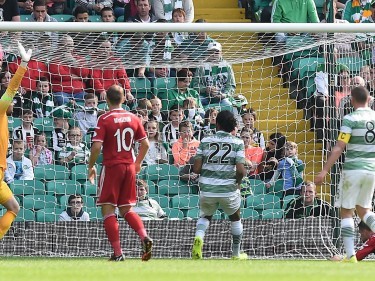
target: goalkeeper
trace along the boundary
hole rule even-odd
[[[6,113],[9,106],[12,102],[15,95],[21,83],[22,78],[27,70],[27,65],[31,56],[32,50],[30,49],[26,52],[23,46],[18,42],[18,49],[22,59],[21,63],[12,79],[11,80],[7,89],[0,100],[0,202],[7,210],[4,215],[0,219],[0,239],[3,238],[9,229],[12,223],[15,219],[19,210],[19,205],[8,186],[4,181],[4,172],[6,169],[6,155],[8,147],[8,140],[9,136],[8,127],[8,119]]]

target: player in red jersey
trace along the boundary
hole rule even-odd
[[[135,115],[121,108],[121,106],[125,99],[124,91],[122,87],[113,84],[107,91],[106,99],[110,111],[100,116],[95,131],[92,141],[91,155],[89,161],[89,180],[94,184],[97,174],[95,164],[103,146],[103,167],[100,175],[98,187],[98,197],[97,205],[101,205],[106,233],[114,252],[110,259],[112,261],[123,261],[124,259],[120,243],[119,226],[115,213],[115,208],[118,207],[120,214],[137,233],[141,237],[143,247],[142,260],[146,261],[151,258],[152,240],[148,236],[141,219],[132,209],[136,202],[136,189],[135,185],[136,175],[141,169],[141,164],[149,148],[149,143],[140,119]],[[139,154],[135,157],[133,147],[134,142],[140,142]]]

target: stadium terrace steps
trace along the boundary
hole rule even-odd
[[[209,21],[211,19],[221,19],[223,23],[224,22],[229,19],[229,20],[234,19],[245,19],[245,9],[241,8],[198,8],[200,9],[195,9],[195,18],[200,19],[198,18],[203,18]],[[250,22],[249,19],[248,22]]]
[[[238,6],[238,1],[236,0],[194,0],[194,6],[195,10],[197,10],[207,8],[213,8],[211,7],[220,8],[237,8]]]

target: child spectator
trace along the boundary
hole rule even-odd
[[[64,148],[65,148],[68,141],[67,135],[69,128],[69,121],[72,117],[72,114],[67,110],[62,108],[58,108],[52,112],[52,115],[54,119],[54,129],[52,133],[52,147],[55,153],[59,152],[60,151]]]
[[[34,147],[30,150],[29,157],[31,160],[34,167],[37,166],[45,165],[49,164],[53,164],[53,155],[51,151],[46,147],[47,142],[45,133],[39,133],[41,134],[35,136],[34,143]]]
[[[172,106],[169,112],[169,118],[170,122],[165,126],[164,127],[162,131],[162,138],[163,142],[168,142],[171,148],[174,142],[175,143],[179,137],[178,132],[179,134],[179,125],[183,118],[184,116],[183,111],[177,104],[173,106]]]
[[[186,21],[186,15],[185,11],[181,8],[177,8],[173,10],[172,15],[172,22],[175,23],[185,23]],[[180,45],[182,42],[188,38],[188,33],[186,32],[173,32],[172,34],[174,41],[177,45]]]
[[[146,122],[150,121],[148,119],[147,110],[143,110],[139,109],[140,110],[135,109],[130,112],[132,113],[139,117],[141,121],[143,126],[145,126]]]
[[[31,109],[33,113],[36,118],[48,117],[52,111],[54,107],[54,102],[52,93],[50,92],[51,90],[50,84],[47,77],[41,77],[36,83],[36,91],[31,92],[31,96],[29,101],[25,100],[25,108]]]
[[[24,156],[25,148],[25,143],[21,140],[15,140],[13,143],[13,151],[12,155],[7,158],[7,167],[4,174],[4,181],[9,184],[16,180],[33,180],[34,178],[33,166],[31,160]]]
[[[100,14],[102,22],[115,22],[116,20],[113,9],[109,7],[104,7],[100,12]],[[116,45],[119,39],[119,37],[117,33],[113,32],[102,32],[101,35],[103,37],[107,40],[114,46]]]
[[[144,163],[145,162],[149,165],[153,164],[157,164],[168,163],[168,156],[165,148],[162,143],[160,139],[159,126],[157,121],[149,121],[144,125],[149,141],[149,145],[150,143],[149,149],[144,159]]]
[[[32,149],[33,145],[34,136],[40,134],[39,130],[35,127],[33,127],[33,113],[31,110],[27,109],[23,110],[22,119],[22,125],[15,128],[14,128],[12,136],[13,140],[22,140],[25,142],[27,150],[28,149]]]
[[[200,128],[198,132],[197,130],[194,136],[199,140],[203,139],[206,136],[212,135],[216,133],[216,118],[218,114],[219,111],[218,110],[214,108],[209,108],[205,113],[204,117],[204,121],[203,128]]]
[[[18,92],[22,94],[16,94],[14,98],[13,99],[12,103],[9,107],[8,113],[14,117],[20,117],[22,113],[23,103],[24,105],[24,100],[23,96],[24,92],[20,91]],[[4,71],[0,73],[0,96],[1,98],[7,89],[12,76],[11,72],[7,71]],[[21,86],[19,89],[22,90]]]
[[[201,115],[202,114],[203,116],[203,114],[200,110],[197,105],[196,99],[195,99],[191,97],[187,97],[183,102],[182,108],[184,111],[184,115],[186,120],[192,122],[194,131],[198,130],[203,124],[203,119]]]
[[[69,141],[64,149],[59,152],[58,157],[61,164],[66,165],[70,168],[73,166],[80,164],[87,164],[90,155],[90,151],[82,141],[82,135],[81,131],[79,127],[72,127],[68,132],[68,137]]]
[[[140,216],[142,220],[154,220],[166,218],[167,216],[158,203],[158,202],[153,199],[152,199],[147,196],[148,190],[148,186],[147,184],[144,180],[138,179],[136,181],[137,196],[137,200],[136,205],[132,208],[134,212],[135,212]]]
[[[285,143],[285,158],[279,161],[277,169],[274,174],[272,178],[266,185],[267,189],[274,185],[280,174],[281,174],[283,181],[283,196],[290,195],[295,195],[295,194],[299,195],[300,191],[300,187],[303,181],[303,171],[305,166],[302,160],[298,159],[297,155],[298,153],[298,147],[296,143],[289,141]]]
[[[150,121],[153,120],[155,120],[159,122],[159,124],[162,123],[166,123],[168,119],[168,115],[163,112],[161,112],[162,105],[161,100],[157,97],[155,96],[150,99],[151,105],[151,112],[148,117]]]
[[[78,125],[81,130],[83,135],[86,135],[88,132],[96,127],[98,116],[98,98],[93,93],[89,93],[85,95],[84,100],[84,107],[82,107],[78,105],[73,102],[76,108],[74,114],[74,118],[78,124]]]
[[[252,129],[244,128],[241,131],[240,136],[243,141],[244,141],[245,151],[245,162],[246,160],[245,166],[248,170],[248,176],[253,176],[257,174],[258,174],[258,167],[262,160],[264,151],[261,147],[256,147],[252,146],[253,138],[252,140],[253,133]]]
[[[244,128],[251,129],[253,132],[253,146],[257,146],[263,148],[261,149],[265,149],[265,142],[264,138],[263,133],[257,130],[254,126],[254,124],[256,120],[256,112],[251,108],[242,113],[242,119],[244,126]]]
[[[192,124],[188,121],[182,121],[179,126],[179,134],[180,136],[177,142],[174,143],[172,147],[172,152],[174,160],[174,164],[178,167],[182,167],[189,163],[190,158],[196,155],[198,146],[199,146],[200,142],[193,137],[193,131]]]
[[[60,215],[58,220],[61,221],[90,221],[90,218],[88,213],[83,210],[83,206],[84,204],[82,196],[78,194],[74,195],[70,195],[68,199],[69,208],[68,206],[65,212],[64,210]]]

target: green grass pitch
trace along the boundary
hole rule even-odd
[[[223,281],[258,280],[262,281],[273,280],[278,281],[283,280],[292,281],[296,280],[303,281],[321,280],[334,281],[343,280],[347,281],[360,280],[372,280],[374,273],[374,262],[361,262],[357,264],[350,264],[327,261],[292,260],[249,260],[245,261],[217,260],[213,259],[196,261],[183,259],[155,259],[145,262],[134,259],[129,259],[124,262],[113,263],[101,258],[28,258],[0,257],[0,280],[15,281],[65,281],[69,280],[100,281],[114,280],[123,281],[131,280],[138,281],[201,281]]]

